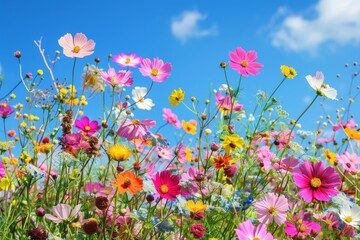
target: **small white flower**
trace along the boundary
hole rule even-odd
[[[151,110],[151,108],[155,106],[151,99],[145,99],[145,97],[148,91],[147,92],[147,88],[143,87],[135,87],[132,91],[132,99],[135,101],[138,108],[144,110]]]
[[[336,98],[337,94],[337,90],[333,88],[332,88],[328,85],[323,83],[324,81],[324,76],[322,72],[316,72],[314,76],[308,75],[305,77],[310,86],[320,95],[333,100],[339,100]]]

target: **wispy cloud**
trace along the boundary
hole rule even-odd
[[[204,20],[208,17],[206,15],[201,13],[196,10],[191,11],[185,11],[179,16],[172,19],[171,26],[171,31],[175,38],[179,39],[182,43],[186,43],[189,39],[194,38],[199,38],[217,34],[217,27],[215,24],[208,28],[202,28],[199,26],[199,22]]]
[[[275,25],[276,30],[272,32],[272,45],[278,47],[297,52],[304,51],[312,53],[316,53],[317,49],[323,44],[328,44],[332,47],[349,44],[358,44],[360,41],[360,0],[319,0],[318,3],[306,10],[305,12],[296,14],[285,14],[283,6],[275,15],[278,19],[280,15],[284,16],[281,22]]]

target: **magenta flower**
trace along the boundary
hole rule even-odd
[[[120,54],[116,55],[113,57],[113,61],[120,65],[120,66],[125,67],[130,67],[134,68],[138,66],[141,63],[142,59],[142,58],[137,56],[133,53],[130,53],[130,55],[124,54]]]
[[[353,128],[356,127],[356,121],[355,123],[354,119],[351,119],[345,123],[340,123],[336,125],[333,125],[332,129],[334,130],[332,131],[337,131],[341,129],[349,128]]]
[[[133,83],[133,79],[131,76],[132,72],[130,71],[121,70],[117,72],[116,72],[114,68],[109,68],[107,72],[105,72],[101,71],[100,73],[103,79],[111,85],[113,87],[126,85],[124,86],[131,86]]]
[[[96,121],[95,120],[90,122],[89,118],[86,116],[85,116],[80,119],[82,120],[76,120],[75,123],[75,127],[77,128],[87,135],[90,136],[97,132],[101,127],[102,126],[97,124],[99,123]]]
[[[40,163],[39,165],[38,163],[38,168],[46,174],[47,174],[49,170],[48,169],[47,165],[44,163]],[[60,175],[55,171],[52,169],[50,171],[50,176],[52,177],[56,177]],[[1,177],[1,173],[0,175]]]
[[[321,230],[321,226],[317,223],[300,219],[296,221],[295,224],[287,220],[286,222],[286,226],[284,230],[285,233],[292,238],[293,238],[296,236],[298,237],[295,239],[304,239],[312,232],[318,232]]]
[[[4,119],[8,117],[6,116],[8,116],[14,112],[14,111],[11,107],[11,106],[6,103],[1,103],[0,106],[0,116]]]
[[[6,171],[5,167],[1,161],[0,162],[0,179],[4,177],[5,177],[6,173]]]
[[[140,121],[141,120],[133,119],[135,120],[126,119],[121,125],[117,133],[118,135],[123,137],[130,141],[134,139],[144,139],[144,137],[148,132],[148,128],[154,127],[156,123],[154,120],[150,120],[148,119]]]
[[[167,108],[163,108],[163,116],[164,120],[165,120],[170,124],[174,126],[179,129],[181,128],[181,123],[178,118],[177,115],[172,112],[171,109]]]
[[[239,224],[238,228],[235,229],[235,231],[239,240],[252,240],[256,239],[267,240],[272,240],[274,239],[272,235],[271,234],[267,232],[266,225],[264,224],[260,224],[256,227],[254,226],[250,220],[248,220],[244,222]]]
[[[166,80],[170,74],[172,67],[170,63],[165,63],[161,60],[158,58],[154,58],[151,62],[151,60],[147,58],[142,60],[142,62],[139,69],[143,76],[148,76],[155,82],[162,82]]]
[[[194,223],[196,224],[192,224],[190,228],[190,231],[195,239],[199,239],[203,238],[206,230],[203,225],[204,224],[198,224]]]
[[[275,163],[274,164],[273,166],[275,170],[279,170],[283,173],[286,173],[293,172],[295,168],[299,163],[299,160],[293,157],[288,157],[286,158],[281,160]]]
[[[224,96],[220,93],[222,92],[217,92],[216,95],[216,104],[218,107],[220,112],[224,113],[225,114],[229,114],[231,111],[236,112],[240,111],[244,108],[243,107],[242,105],[237,103],[238,102],[232,102],[230,96]]]
[[[97,182],[95,183],[87,182],[86,185],[86,192],[92,193],[96,193],[95,194],[101,191],[104,187],[101,183]]]
[[[59,45],[64,48],[63,49],[63,54],[68,57],[74,58],[74,57],[78,58],[82,58],[89,55],[93,54],[93,51],[95,46],[95,42],[92,40],[87,40],[87,38],[84,34],[80,33],[77,33],[73,38],[71,34],[68,33],[62,37],[58,40]]]
[[[60,203],[53,208],[53,215],[49,214],[45,214],[45,218],[49,219],[50,220],[55,223],[60,223],[66,220],[71,220],[78,216],[80,212],[81,204],[76,205],[72,211],[72,209],[70,205]]]
[[[341,185],[340,177],[339,176],[332,167],[325,167],[324,163],[322,162],[311,163],[310,161],[306,161],[298,167],[300,168],[295,169],[293,178],[296,185],[300,188],[299,195],[303,198],[305,202],[310,202],[315,199],[322,201],[330,201],[330,196],[335,196],[340,192],[335,188]]]
[[[254,206],[258,214],[257,217],[260,222],[264,224],[268,224],[274,221],[280,226],[281,225],[286,221],[287,211],[289,210],[289,206],[288,201],[285,196],[282,195],[278,197],[273,193],[269,193],[264,196],[263,200],[255,203]]]
[[[254,61],[257,59],[257,52],[252,50],[247,52],[244,49],[240,48],[236,48],[234,52],[229,52],[230,59],[229,63],[232,68],[237,71],[244,76],[248,76],[249,74],[253,75],[257,75],[259,72],[257,71],[263,67],[263,65]]]
[[[176,175],[171,175],[171,171],[167,170],[166,171],[158,172],[152,180],[156,190],[160,196],[162,198],[170,200],[176,200],[176,196],[180,194],[181,194],[181,186],[179,185],[180,179],[180,177]]]

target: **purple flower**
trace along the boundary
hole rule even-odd
[[[85,116],[80,119],[82,120],[76,120],[75,123],[75,127],[77,128],[87,135],[90,136],[92,135],[102,127],[98,124],[97,120],[96,122],[95,120],[90,122],[89,118]]]
[[[1,103],[0,106],[0,115],[3,119],[8,118],[6,117],[14,112],[14,110],[6,103]]]

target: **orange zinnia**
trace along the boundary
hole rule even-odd
[[[123,172],[118,174],[116,178],[112,183],[113,186],[117,187],[118,191],[121,193],[130,192],[128,193],[135,194],[143,189],[143,182],[142,178],[136,176],[133,172],[130,172],[126,171],[128,172]]]
[[[220,155],[216,157],[214,157],[214,161],[213,166],[218,170],[226,166],[229,166],[230,165],[230,161],[232,158],[232,156],[230,155],[225,154],[222,156]]]
[[[344,130],[346,135],[351,139],[356,140],[360,140],[360,134],[357,130],[349,128],[345,128]]]

